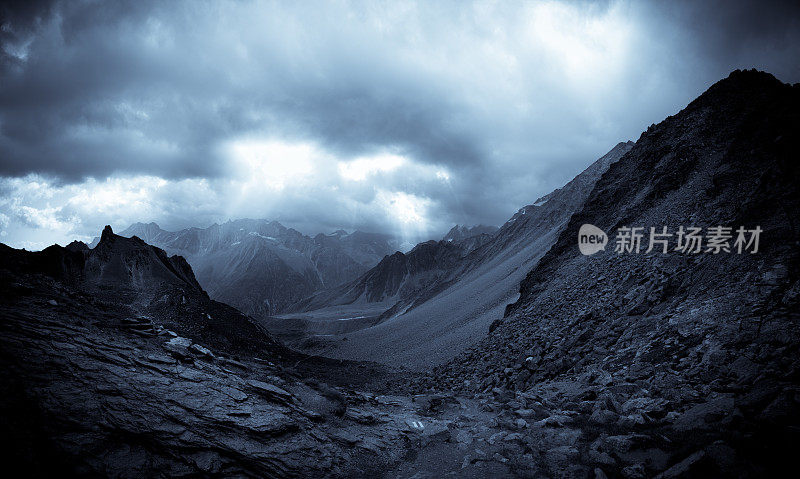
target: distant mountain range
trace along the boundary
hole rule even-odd
[[[121,232],[120,236],[136,236],[171,253],[184,256],[194,270],[198,281],[214,299],[227,303],[254,317],[265,317],[282,312],[289,306],[320,289],[335,286],[359,277],[386,256],[396,251],[401,246],[398,241],[387,235],[357,231],[350,233],[340,230],[328,235],[319,234],[312,238],[274,221],[241,219],[203,228],[190,228],[172,232],[163,230],[155,223],[136,223]]]

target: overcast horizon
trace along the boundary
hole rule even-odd
[[[637,140],[644,129],[677,112],[714,83],[738,68],[758,68],[790,83],[800,82],[800,17],[794,2],[680,2],[418,2],[88,2],[36,1],[0,6],[0,242],[33,250],[76,239],[88,242],[108,223],[118,232],[135,222],[155,222],[168,231],[250,217],[274,220],[310,235],[342,229],[389,233],[411,244],[440,236],[456,224],[502,225],[517,209],[560,187],[621,141]]]

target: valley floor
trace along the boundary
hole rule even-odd
[[[373,361],[408,370],[424,372],[451,359],[485,336],[492,322],[502,317],[506,306],[518,299],[520,282],[551,245],[559,228],[555,227],[537,238],[511,248],[502,254],[488,260],[462,276],[453,284],[447,286],[430,299],[387,318],[381,318],[381,314],[392,306],[393,302],[365,303],[330,307],[298,314],[286,314],[274,320],[263,320],[263,324],[274,334],[294,347],[306,352],[350,360]]]

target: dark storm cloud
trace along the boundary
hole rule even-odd
[[[240,216],[263,216],[306,225],[309,231],[340,227],[392,229],[391,209],[404,201],[420,209],[428,235],[453,223],[501,223],[518,208],[562,185],[621,140],[636,139],[647,126],[675,112],[732,69],[757,67],[775,73],[782,81],[800,81],[800,16],[794,2],[522,2],[518,3],[410,2],[219,2],[94,1],[5,3],[0,9],[0,176],[6,187],[0,202],[0,230],[13,233],[15,217],[26,225],[88,234],[104,222],[163,221],[162,226],[199,224]],[[259,176],[231,156],[230,145],[266,140],[312,146],[319,156],[308,173],[264,197],[242,192],[250,178]],[[369,174],[364,181],[350,181],[337,174],[337,163],[389,152],[409,160],[400,168]],[[78,205],[81,198],[125,198],[114,210],[90,211]]]
[[[757,68],[769,71],[785,81],[796,82],[800,79],[800,64],[798,60],[800,37],[800,2],[789,0],[750,1],[746,0],[714,0],[699,2],[683,0],[675,2],[656,2],[651,5],[655,29],[663,31],[676,28],[687,37],[682,42],[676,38],[676,53],[687,52],[692,56],[704,58],[711,69],[730,70],[732,65],[740,65],[744,68]],[[693,62],[690,66],[703,68],[703,64]]]
[[[9,0],[0,5],[0,25],[8,25],[8,27],[2,31],[2,37],[12,39],[14,38],[11,28],[18,34],[22,32],[29,32],[38,21],[49,16],[54,0]]]
[[[668,22],[678,22],[687,26],[700,40],[700,47],[708,51],[717,62],[729,61],[752,47],[766,53],[775,48],[782,49],[793,46],[791,41],[797,38],[800,25],[800,4],[792,0],[772,0],[762,1],[722,0],[699,2],[684,0],[677,2],[663,2],[655,4],[656,10],[665,14]],[[787,66],[795,66],[789,64],[797,62],[786,61]]]
[[[214,149],[216,142],[238,132],[259,129],[290,136],[311,137],[344,154],[356,154],[387,145],[399,146],[414,154],[443,161],[474,162],[481,158],[480,145],[464,132],[448,125],[454,115],[442,87],[413,80],[414,73],[395,68],[390,54],[361,46],[362,38],[349,38],[332,47],[325,39],[310,39],[312,51],[293,51],[281,41],[297,39],[271,38],[254,53],[249,66],[225,57],[233,52],[213,51],[213,38],[207,38],[209,18],[184,6],[150,5],[146,2],[66,3],[11,17],[10,30],[21,29],[16,44],[4,51],[18,49],[25,58],[10,56],[3,66],[0,99],[0,149],[5,155],[0,174],[19,175],[29,172],[49,173],[73,179],[106,175],[116,171],[143,172],[173,177],[221,175]],[[238,41],[234,31],[217,32],[230,44]],[[35,32],[28,34],[34,15],[39,25]],[[303,25],[306,35],[314,26]],[[165,38],[157,38],[162,28]]]

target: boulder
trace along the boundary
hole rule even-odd
[[[175,357],[182,360],[191,359],[191,353],[189,352],[189,348],[192,344],[190,339],[178,336],[170,339],[164,344],[164,348]]]
[[[674,479],[682,477],[687,477],[698,462],[702,460],[705,456],[705,451],[698,451],[676,464],[657,476],[655,477],[658,479]]]
[[[200,356],[206,357],[211,359],[215,358],[214,354],[208,349],[198,344],[192,344],[189,349],[191,352],[196,354]]]
[[[271,384],[262,381],[254,380],[246,380],[247,384],[259,395],[273,402],[284,404],[290,403],[292,399],[291,393]]]
[[[734,409],[734,401],[733,397],[729,395],[725,395],[704,403],[699,404],[691,408],[678,417],[674,424],[674,428],[679,431],[684,432],[695,430],[700,430],[709,428],[712,423],[720,421],[732,413]]]

